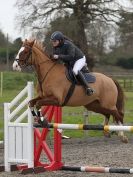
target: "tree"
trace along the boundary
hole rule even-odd
[[[131,12],[122,12],[121,15],[122,18],[121,19],[117,24],[118,25],[118,29],[120,36],[119,34],[120,38],[120,41],[121,45],[126,47],[126,49],[130,47],[133,49],[133,13]]]
[[[131,65],[129,64],[133,56],[133,13],[131,12],[125,12],[121,11],[120,16],[121,14],[121,19],[117,22],[117,26],[115,34],[115,42],[111,47],[111,53],[107,56],[108,61],[111,58],[111,62],[113,62],[115,64],[121,64],[121,66],[122,66],[126,65],[124,64]]]
[[[103,57],[103,55],[107,52],[109,45],[109,38],[111,38],[111,34],[112,34],[111,32],[112,26],[105,23],[100,20],[98,20],[89,24],[86,30],[87,38],[88,43],[89,47],[95,55],[97,55],[98,58]]]
[[[22,40],[19,36],[19,38],[16,38],[13,42],[13,46],[17,51],[22,45]]]
[[[19,19],[21,24],[21,28],[28,26],[32,27],[32,29],[38,29],[38,30],[46,27],[47,28],[50,21],[59,17],[71,16],[72,15],[77,28],[73,33],[76,32],[77,36],[77,42],[80,47],[84,52],[87,58],[90,67],[93,67],[93,62],[88,53],[88,46],[86,34],[86,26],[92,22],[96,21],[98,19],[108,23],[108,22],[115,21],[119,16],[119,12],[122,8],[122,5],[119,4],[117,0],[44,0],[46,1],[41,0],[37,0],[33,2],[32,0],[26,0],[20,1],[18,0],[16,5],[19,9]]]
[[[78,34],[77,33],[78,29],[77,31],[78,27],[75,19],[72,14],[71,16],[68,15],[64,16],[66,17],[58,17],[58,18],[53,20],[50,22],[50,26],[49,30],[45,33],[45,38],[44,45],[46,45],[46,48],[47,46],[49,52],[51,52],[50,37],[53,32],[56,31],[60,30],[61,31],[69,38],[79,47],[80,47],[78,39],[79,41],[79,38],[77,38]]]
[[[0,31],[0,47],[5,47],[7,43],[7,40],[3,32],[2,31],[1,29]]]
[[[14,60],[14,57],[18,50],[22,44],[22,42],[21,38],[19,38],[15,39],[13,43],[9,41],[8,42],[7,40],[7,39],[2,31],[0,31],[0,63],[6,63],[7,61],[7,49],[8,51],[8,55],[9,61]],[[7,46],[7,41],[8,43],[8,44]]]

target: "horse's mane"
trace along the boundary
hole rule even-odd
[[[35,47],[45,54],[48,58],[49,56],[50,55],[46,52],[45,48],[46,48],[43,44],[43,43],[37,40],[35,40],[34,44],[34,48]]]
[[[42,43],[42,42],[35,40],[34,44],[34,48],[35,47],[42,51],[43,53],[45,48]]]

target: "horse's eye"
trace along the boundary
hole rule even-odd
[[[27,50],[24,50],[20,52],[20,54],[24,54],[27,53]]]
[[[22,52],[27,53],[29,52],[29,48],[24,48],[26,49]]]

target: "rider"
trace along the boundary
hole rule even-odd
[[[91,95],[92,95],[94,91],[88,85],[87,81],[86,81],[84,76],[80,70],[86,65],[86,58],[82,51],[76,46],[72,43],[72,41],[65,37],[62,32],[58,31],[55,31],[51,36],[51,40],[53,47],[53,59],[58,60],[58,59],[62,60],[65,64],[71,66],[73,69],[74,74],[79,76],[86,90],[86,94],[90,96]]]

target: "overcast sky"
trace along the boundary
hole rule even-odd
[[[14,7],[14,5],[16,1],[17,0],[1,0],[0,9],[0,29],[5,33],[3,34],[7,34],[8,32],[9,37],[13,40],[17,38],[18,37],[20,37],[19,31],[16,29],[14,28],[16,28],[15,23],[15,15],[17,12],[17,8]]]

